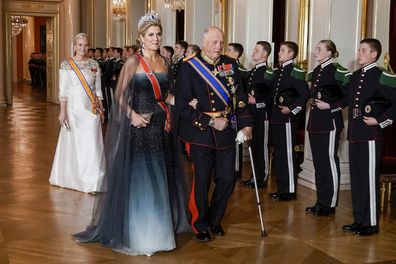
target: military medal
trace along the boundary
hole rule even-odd
[[[213,71],[212,72],[216,77],[218,73],[219,74],[220,73],[216,67],[215,67]]]

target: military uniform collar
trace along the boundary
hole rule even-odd
[[[266,61],[259,63],[255,65],[256,70],[257,69],[263,66],[267,66],[267,61]]]
[[[293,63],[293,60],[289,60],[287,61],[283,63],[282,62],[282,66],[283,68],[292,63]]]
[[[377,63],[376,62],[372,62],[374,63],[371,63],[363,67],[362,66],[362,71],[365,72],[374,67],[377,67]]]
[[[333,62],[332,59],[333,58],[331,58],[327,60],[321,64],[319,65],[323,68],[329,65]]]
[[[179,58],[178,56],[175,61],[178,62],[184,59],[185,57],[184,53],[183,56],[182,54]]]
[[[204,51],[203,49],[201,52],[201,56],[203,59],[204,60],[208,63],[212,65],[216,65],[218,62],[220,58],[220,57],[215,61],[208,57]]]

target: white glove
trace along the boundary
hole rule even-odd
[[[239,131],[238,131],[235,141],[239,144],[240,144],[244,143],[247,139],[247,138],[243,131],[241,130]]]

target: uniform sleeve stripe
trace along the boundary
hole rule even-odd
[[[396,78],[396,75],[387,73],[388,72],[383,71],[382,74],[388,77],[395,78]]]
[[[380,127],[383,128],[384,128],[392,124],[394,122],[390,119],[388,119],[380,123]]]
[[[302,107],[299,106],[297,107],[296,108],[292,110],[292,113],[295,115],[302,110]]]
[[[295,66],[294,69],[295,70],[299,72],[303,72],[304,74],[305,70],[296,68]]]

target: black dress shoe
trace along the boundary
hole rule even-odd
[[[378,233],[379,231],[379,230],[378,226],[360,226],[355,233],[361,236],[370,236]]]
[[[269,192],[268,197],[275,199],[278,199],[279,197],[282,193],[278,191],[276,192],[270,193]]]
[[[278,198],[280,202],[281,201],[286,201],[295,200],[296,198],[296,194],[294,193],[281,193]]]
[[[202,242],[209,242],[211,240],[211,236],[209,232],[207,231],[202,231],[196,234],[196,240]]]
[[[259,182],[258,180],[257,184],[257,188],[262,188],[266,187],[266,183],[263,182]],[[251,189],[255,189],[255,185],[253,180],[250,184],[246,184],[245,186]]]
[[[357,223],[355,222],[349,225],[344,225],[343,227],[343,231],[354,232],[355,232],[361,227],[361,223]]]
[[[247,180],[242,181],[242,184],[246,186],[252,184],[250,183],[254,183],[254,179],[252,178],[250,178]]]
[[[321,206],[319,203],[316,203],[314,206],[308,207],[305,208],[305,212],[309,213],[313,213],[312,214],[316,212]]]
[[[318,210],[317,210],[313,213],[318,216],[330,216],[335,214],[335,208],[333,207],[325,206],[321,206],[323,207],[319,207]]]
[[[212,234],[215,236],[224,236],[225,233],[223,229],[220,224],[216,224],[218,225],[210,225],[210,229]]]

